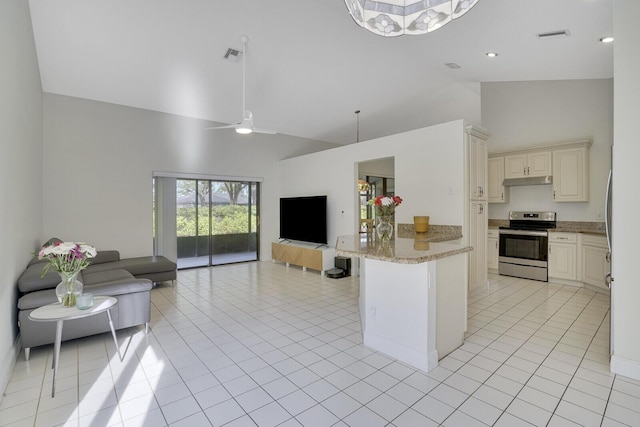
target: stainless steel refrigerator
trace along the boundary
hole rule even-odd
[[[605,213],[605,225],[608,247],[609,252],[607,256],[609,257],[610,262],[609,266],[610,270],[605,276],[605,282],[607,286],[611,289],[613,280],[612,275],[612,259],[611,255],[612,251],[612,229],[611,225],[612,203],[612,170],[609,170],[608,181],[606,190]]]
[[[612,168],[609,173],[605,199],[605,225],[608,247],[608,251],[607,255],[609,262],[609,271],[605,276],[604,280],[610,291],[610,311],[609,315],[610,319],[609,328],[609,351],[610,355],[614,355],[614,338],[613,317],[612,313],[614,308],[613,305],[614,303],[611,297],[614,291],[613,288],[613,284],[614,280],[612,275],[613,269],[612,246]]]

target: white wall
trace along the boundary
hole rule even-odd
[[[43,228],[46,236],[56,236],[66,240],[80,240],[94,245],[99,249],[119,249],[123,257],[150,255],[152,251],[152,171],[158,171],[246,177],[262,177],[262,229],[278,229],[278,160],[335,146],[331,144],[282,135],[237,135],[231,130],[204,130],[211,122],[100,102],[51,94],[44,94],[44,204],[46,211]],[[270,258],[270,239],[262,239],[261,257]]]
[[[363,175],[379,177],[392,178],[395,176],[394,171],[395,162],[393,157],[387,157],[389,158],[380,159],[364,162],[360,162],[358,166],[358,171],[359,175]]]
[[[3,243],[0,247],[0,336],[0,391],[4,391],[15,362],[17,348],[15,341],[17,334],[17,289],[15,285],[19,276],[32,256],[31,252],[35,250],[41,242],[42,210],[42,103],[40,79],[27,1],[20,0],[2,0],[0,4],[0,57],[2,61],[0,68],[0,173],[0,239]]]
[[[551,185],[541,186],[510,187],[509,204],[489,204],[489,219],[506,219],[510,210],[531,210],[554,211],[558,213],[558,221],[602,221],[606,183],[611,161],[611,146],[613,139],[613,81],[609,79],[597,80],[546,81],[487,83],[482,83],[482,125],[492,133],[488,143],[489,152],[543,145],[589,137],[594,140],[590,152],[590,202],[576,203],[554,203]]]
[[[280,196],[328,195],[328,240],[330,245],[334,244],[338,235],[354,234],[358,230],[357,191],[357,162],[394,156],[395,193],[405,200],[396,210],[396,223],[413,223],[413,215],[430,215],[430,224],[463,225],[464,217],[464,122],[460,120],[328,150],[287,160],[280,162]],[[277,228],[271,238],[278,239]]]
[[[640,286],[638,262],[640,235],[640,222],[637,215],[640,210],[640,201],[637,188],[640,181],[640,145],[638,141],[638,121],[640,117],[640,58],[638,52],[640,41],[640,27],[637,22],[637,18],[640,14],[640,3],[636,0],[619,0],[614,3],[614,34],[615,38],[614,65],[615,101],[614,105],[615,131],[613,154],[613,235],[612,265],[614,279],[612,290],[612,319],[613,353],[611,367],[613,372],[621,374],[640,380]]]

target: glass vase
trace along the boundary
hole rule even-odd
[[[388,242],[391,238],[393,234],[394,227],[391,221],[391,217],[384,216],[380,216],[378,219],[378,223],[376,226],[376,232],[379,239],[383,242]]]
[[[82,294],[83,285],[77,278],[79,272],[69,273],[59,272],[61,279],[61,281],[56,288],[56,295],[61,305],[65,307],[74,307],[76,304],[76,297]]]

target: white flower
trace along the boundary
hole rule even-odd
[[[54,243],[42,248],[38,253],[38,259],[46,259],[49,261],[43,269],[43,277],[50,268],[60,273],[77,273],[85,268],[89,265],[89,258],[93,258],[98,254],[95,248],[84,243],[74,242],[62,242],[58,243]]]
[[[380,201],[382,206],[389,206],[393,204],[394,203],[392,198],[388,197],[383,197]]]
[[[69,254],[72,250],[76,248],[76,243],[72,242],[62,242],[60,245],[54,246],[54,251],[53,253],[61,255],[65,255]]]
[[[91,246],[84,243],[80,243],[79,245],[80,247],[80,251],[88,258],[94,258],[97,254],[97,252],[95,248]]]

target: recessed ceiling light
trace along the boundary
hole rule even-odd
[[[487,57],[492,58],[497,57],[498,55],[498,53],[494,52],[487,52],[486,55]]]
[[[614,38],[612,36],[608,36],[606,37],[600,38],[600,42],[605,43],[610,43],[614,41]]]

